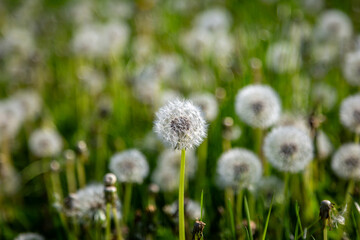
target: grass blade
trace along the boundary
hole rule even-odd
[[[201,203],[200,201],[201,207],[201,214],[200,221],[202,221],[203,213],[203,191],[202,189],[201,196]]]
[[[252,230],[251,227],[251,223],[250,225],[251,221],[250,214],[247,200],[246,196],[244,197],[245,207],[246,213],[248,225],[248,229],[250,237],[250,240],[253,240]]]
[[[227,204],[227,208],[229,215],[230,219],[230,223],[232,235],[234,240],[236,239],[235,230],[234,218],[232,210],[232,205],[230,201],[230,199],[228,199]]]
[[[268,213],[264,228],[262,240],[265,240],[266,239],[266,235],[268,226],[271,213],[273,202],[273,200],[274,196],[273,195],[271,202]]]

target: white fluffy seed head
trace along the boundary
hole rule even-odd
[[[341,178],[345,179],[349,179],[360,180],[360,145],[358,144],[353,143],[349,143],[343,145],[337,150],[333,156],[331,164],[332,169],[335,173],[335,174]]]
[[[343,68],[342,68],[345,78],[350,85],[355,86],[360,86],[360,52],[359,50],[354,52],[346,54],[344,61]]]
[[[200,29],[215,33],[220,31],[221,32],[227,32],[229,29],[231,25],[231,17],[230,13],[226,10],[222,8],[213,8],[204,11],[197,16],[194,21],[194,28]]]
[[[212,121],[215,120],[218,114],[218,104],[216,99],[214,95],[209,93],[195,93],[190,96],[190,98],[194,104],[198,106],[202,111],[206,120],[208,121]]]
[[[327,10],[319,17],[316,26],[314,30],[315,38],[320,41],[334,41],[338,43],[345,41],[350,40],[353,30],[352,24],[350,18],[344,13],[338,10]]]
[[[262,166],[260,161],[256,155],[250,151],[240,148],[234,148],[222,154],[217,164],[217,177],[218,185],[223,188],[228,187],[232,187],[236,191],[243,188],[252,188],[261,177],[262,173]]]
[[[269,161],[273,167],[281,171],[295,173],[304,170],[307,165],[313,158],[313,146],[312,141],[308,135],[304,132],[295,127],[289,126],[283,127],[278,127],[274,129],[266,136],[263,147],[265,156]]]
[[[43,129],[38,129],[34,131],[31,135],[29,139],[29,147],[31,151],[35,156],[43,158],[44,157],[52,157],[58,155],[62,150],[63,146],[62,139],[58,132],[51,128],[41,128]]]
[[[289,42],[278,42],[269,46],[267,51],[266,56],[267,67],[277,73],[290,73],[295,71],[299,68],[301,64],[301,60],[299,51],[296,45]]]
[[[295,127],[311,136],[311,128],[309,124],[308,117],[303,115],[299,113],[295,113],[285,112],[287,113],[283,113],[277,123],[276,126],[290,126]]]
[[[42,240],[46,239],[42,236],[36,233],[26,232],[28,233],[22,233],[18,235],[13,239],[15,240]]]
[[[261,196],[263,199],[266,207],[270,207],[272,199],[273,199],[274,203],[279,204],[281,204],[284,200],[284,194],[283,196],[284,190],[284,184],[282,180],[275,176],[267,176],[261,178],[256,185],[254,191],[257,196]]]
[[[24,120],[24,111],[22,107],[19,102],[11,99],[9,100],[1,101],[0,104],[0,143],[3,139],[7,138],[11,138],[15,137],[19,130]]]
[[[185,210],[185,216],[190,219],[194,220],[201,217],[201,205],[197,202],[190,199],[185,199],[185,204],[184,202]],[[173,217],[177,219],[178,217],[178,201],[176,201],[172,203],[172,204],[164,206],[163,211],[164,209],[164,212]],[[203,210],[203,214],[204,216],[204,212]]]
[[[356,133],[359,134],[360,132],[360,95],[354,95],[348,97],[342,101],[340,109],[340,117],[341,123],[351,131]]]
[[[201,143],[206,136],[207,126],[200,109],[191,102],[186,100],[181,100],[177,99],[168,103],[157,111],[156,115],[156,119],[154,123],[154,130],[162,140],[173,148],[178,150],[185,149],[191,149],[201,144]]]
[[[315,104],[319,104],[327,110],[331,110],[336,103],[337,99],[337,90],[333,87],[325,83],[318,83],[313,87],[312,92],[312,100]]]
[[[269,127],[275,123],[279,119],[281,112],[281,105],[280,100],[276,92],[270,87],[266,85],[249,85],[239,90],[236,97],[235,108],[236,112],[240,119],[250,126],[258,128],[265,128]]]
[[[142,183],[144,179],[148,174],[149,168],[147,161],[144,155],[139,151],[135,149],[131,149],[121,152],[122,153],[117,153],[111,157],[109,165],[109,169],[117,176],[119,182],[123,182]]]
[[[321,130],[317,131],[316,142],[317,156],[318,154],[319,159],[325,159],[329,157],[333,151],[333,146],[329,138],[325,132]]]
[[[154,171],[152,177],[152,181],[160,187],[161,191],[168,192],[172,192],[178,189],[179,183],[179,171],[175,171],[175,169],[169,169],[161,167],[157,167]]]
[[[106,209],[106,203],[104,193],[104,185],[99,183],[94,184],[90,184],[79,190],[76,193],[72,194],[65,199],[64,202],[65,205],[63,209],[66,215],[70,217],[74,217],[81,222],[88,222],[94,220],[95,215],[101,212],[105,217]],[[116,204],[117,214],[118,218],[121,218],[121,211],[120,213],[121,206],[120,201],[117,199],[115,203]]]
[[[39,95],[36,91],[29,89],[25,90],[21,90],[15,93],[12,97],[13,101],[18,101],[22,108],[23,108],[25,119],[28,120],[34,119],[36,116],[40,114],[42,107],[42,101]]]

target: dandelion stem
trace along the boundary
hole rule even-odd
[[[327,234],[327,225],[328,219],[326,219],[324,220],[323,235],[323,240],[327,240],[328,239]]]
[[[86,183],[85,171],[83,163],[83,160],[80,158],[78,158],[76,163],[77,167],[78,182],[80,187],[81,188],[85,187]]]
[[[66,175],[68,190],[69,193],[73,193],[76,192],[76,182],[75,171],[74,162],[72,161],[67,161],[66,166]]]
[[[126,225],[130,207],[131,198],[132,192],[132,183],[126,183],[125,186],[125,195],[124,200],[123,217],[123,221]]]
[[[117,214],[117,210],[115,206],[112,207],[113,214],[115,225],[117,236],[117,240],[123,240],[122,234],[121,231],[120,224]]]
[[[108,203],[106,205],[106,231],[105,240],[110,240],[111,238],[110,234],[111,222],[111,205],[112,204]]]
[[[179,205],[179,240],[185,240],[185,225],[184,206],[184,193],[185,173],[185,149],[182,149],[181,152],[181,159],[180,172],[179,191],[179,197],[178,195],[179,201],[178,199]]]
[[[241,223],[242,215],[242,206],[243,196],[243,192],[240,188],[238,191],[236,202],[236,210],[237,218],[236,216],[237,224],[238,225],[242,224]]]

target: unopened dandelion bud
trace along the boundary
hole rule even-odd
[[[320,216],[322,220],[327,219],[331,218],[330,217],[330,211],[334,208],[334,204],[332,203],[328,200],[323,200],[321,203],[320,207],[320,211],[319,216]]]
[[[215,94],[216,98],[219,100],[224,100],[226,96],[226,90],[224,88],[218,87],[217,89],[216,87]]]
[[[73,150],[68,149],[68,151],[67,149],[64,153],[64,156],[66,160],[66,162],[70,163],[71,161],[71,163],[74,162],[76,154],[75,156],[75,154]]]
[[[85,141],[82,140],[78,142],[76,146],[76,150],[77,154],[83,156],[87,157],[88,155],[88,149],[87,145]]]
[[[104,177],[104,184],[106,187],[111,186],[115,186],[115,184],[117,180],[115,175],[111,173],[107,173]]]
[[[149,189],[150,194],[154,194],[154,195],[158,193],[160,190],[160,189],[159,185],[158,185],[154,183],[153,183],[151,184],[150,184],[148,189]]]
[[[55,172],[59,172],[61,167],[58,161],[56,160],[52,160],[50,164],[50,167],[51,171]]]

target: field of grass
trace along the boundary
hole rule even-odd
[[[177,1],[167,0],[105,1],[87,0],[2,0],[0,4],[0,239],[165,239],[200,239],[339,239],[360,240],[360,95],[360,0],[265,0],[241,1],[227,0]],[[185,221],[178,202],[185,195]],[[185,179],[181,178],[180,167],[184,167]]]

